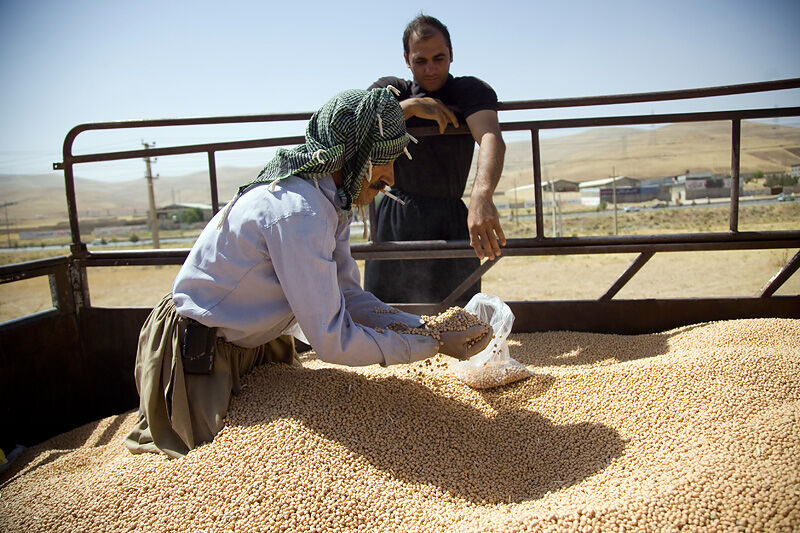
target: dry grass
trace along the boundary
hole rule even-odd
[[[754,296],[798,250],[778,250],[658,253],[619,294],[617,299]],[[507,300],[593,299],[602,296],[635,258],[633,254],[603,255],[519,257],[505,257],[483,277],[483,291]],[[91,303],[100,306],[154,306],[170,288],[179,266],[93,268],[88,271]],[[728,206],[692,209],[668,209],[619,214],[618,221],[621,234],[647,234],[728,231]],[[0,322],[52,307],[49,289],[45,278],[0,285]],[[740,206],[740,227],[741,231],[800,230],[800,202]],[[566,231],[580,235],[606,235],[613,232],[612,215],[607,213],[602,216],[567,219]],[[33,260],[67,253],[62,251],[28,249],[0,255],[0,261],[8,263]],[[508,237],[528,237],[535,233],[530,222],[519,224],[505,223],[504,228]],[[800,275],[795,274],[776,294],[800,294]],[[547,236],[551,225],[546,222]]]
[[[617,230],[619,235],[676,234],[708,232],[727,232],[730,228],[730,208],[728,203],[714,204],[710,207],[682,208],[669,207],[656,210],[645,210],[625,214],[620,206],[617,215]],[[796,230],[800,229],[800,202],[761,204],[754,205],[744,202],[740,205],[738,226],[738,231],[755,231]],[[610,209],[596,216],[562,217],[561,235],[565,237],[574,236],[605,236],[614,234],[613,213]],[[536,236],[535,223],[532,219],[525,219],[521,222],[503,222],[503,228],[507,237],[516,238],[527,238]],[[544,218],[544,231],[547,238],[552,236],[552,225],[550,212],[546,212]]]

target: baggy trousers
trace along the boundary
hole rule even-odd
[[[223,427],[231,396],[240,392],[240,378],[258,366],[267,363],[297,364],[292,336],[282,336],[255,348],[242,348],[217,337],[213,371],[209,374],[184,374],[180,346],[187,320],[177,315],[171,294],[167,294],[153,310],[141,329],[135,368],[135,381],[140,398],[139,415],[135,426],[124,442],[131,453],[160,452],[174,458],[181,457],[200,444],[211,441]]]

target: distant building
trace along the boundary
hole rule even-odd
[[[550,191],[554,187],[556,192],[575,192],[579,190],[579,183],[571,181],[562,179],[556,179],[543,182],[542,185],[543,191]]]
[[[591,188],[606,188],[604,187],[612,188],[612,184],[615,183],[617,188],[624,187],[636,187],[641,186],[641,180],[625,176],[618,176],[611,178],[612,177],[596,180],[581,182],[579,185],[580,190]]]
[[[676,176],[675,179],[678,183],[684,183],[687,181],[694,182],[698,182],[701,180],[712,179],[714,174],[710,171],[701,172],[687,173],[680,175]]]
[[[800,164],[793,164],[790,171],[790,175],[795,178],[800,178]]]
[[[548,206],[552,204],[552,187],[555,186],[555,192],[559,194],[558,203],[562,204],[573,203],[577,203],[577,193],[579,185],[577,182],[559,179],[547,181],[542,183],[542,198],[543,206]],[[528,184],[508,189],[504,193],[507,207],[513,207],[518,208],[522,207],[529,208],[535,207],[535,199],[534,184]],[[500,209],[500,205],[495,201],[496,206]]]
[[[198,210],[202,213],[202,218],[201,222],[207,222],[212,218],[213,214],[212,206],[204,204],[186,203],[177,203],[164,206],[156,210],[157,217],[161,223],[169,221],[174,222],[178,222],[181,220],[183,212],[193,209]]]
[[[668,199],[668,194],[660,184],[654,183],[644,184],[642,180],[625,176],[589,181],[580,183],[581,203],[588,206],[597,206],[604,202],[608,204],[613,204],[616,193],[616,203],[634,203],[643,202],[655,199]]]
[[[677,180],[677,176],[663,176],[665,177],[642,179],[640,184],[644,187],[655,186],[672,186]]]
[[[671,202],[677,203],[699,199],[716,198],[731,196],[731,177],[724,175],[714,175],[710,170],[705,172],[687,173],[682,175],[676,176],[675,183],[671,188]],[[743,184],[743,179],[740,175],[740,191]]]

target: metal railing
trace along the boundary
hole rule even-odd
[[[501,123],[502,131],[530,131],[533,166],[531,179],[535,185],[536,228],[534,237],[509,239],[501,257],[555,255],[637,253],[633,263],[597,300],[507,302],[515,315],[514,332],[561,330],[630,334],[661,332],[680,326],[712,320],[773,317],[800,318],[800,295],[774,296],[775,291],[799,268],[800,253],[791,258],[757,295],[749,298],[615,299],[617,293],[655,253],[677,251],[800,248],[800,231],[739,231],[738,187],[741,120],[756,118],[800,116],[800,107],[698,113],[508,122]],[[185,250],[89,251],[80,236],[73,168],[85,163],[198,153],[207,154],[213,210],[218,211],[216,153],[222,151],[299,144],[301,136],[153,148],[139,150],[72,155],[75,138],[85,131],[188,125],[252,123],[307,119],[311,113],[293,114],[115,122],[78,125],[70,131],[64,141],[63,161],[53,166],[63,170],[72,239],[69,256],[0,266],[0,284],[45,276],[49,277],[54,308],[0,324],[0,415],[22,444],[33,444],[89,421],[137,408],[139,398],[133,376],[140,330],[150,311],[149,307],[107,307],[90,305],[87,267],[181,264],[189,252]],[[543,228],[539,134],[547,129],[696,121],[725,120],[731,123],[731,164],[732,184],[728,231],[712,233],[586,237],[546,237]],[[800,79],[764,83],[653,93],[501,103],[500,111],[630,103],[800,88]],[[353,255],[358,259],[399,259],[475,257],[467,242],[420,241],[352,244]],[[454,301],[458,294],[500,260],[484,261],[475,273],[441,303],[421,305],[406,304],[398,307],[420,314],[430,314]],[[435,128],[426,128],[413,135],[439,134]],[[464,128],[450,129],[444,134],[468,134]]]
[[[540,120],[501,123],[502,132],[529,131],[531,141],[536,233],[534,238],[509,239],[502,257],[516,256],[616,253],[639,253],[638,257],[599,299],[610,300],[656,252],[667,251],[728,250],[800,247],[800,231],[741,232],[738,228],[741,120],[800,116],[800,107],[781,108]],[[731,182],[729,232],[601,237],[544,237],[541,154],[539,137],[541,130],[728,120],[731,124]],[[300,144],[304,137],[297,136],[199,144],[74,155],[72,146],[79,134],[89,131],[196,125],[214,125],[308,120],[312,113],[279,114],[108,122],[77,125],[67,135],[63,144],[63,160],[53,165],[54,169],[63,170],[71,235],[70,258],[62,260],[69,264],[68,278],[76,306],[89,305],[89,295],[84,268],[105,266],[182,264],[188,252],[183,250],[99,251],[90,253],[81,238],[74,180],[74,167],[80,164],[186,154],[207,153],[212,210],[219,211],[216,160],[216,152]],[[700,98],[800,88],[800,77],[777,81],[694,89],[633,94],[507,102],[499,103],[500,111],[590,106]],[[467,241],[417,241],[353,244],[351,248],[356,259],[407,259],[475,257]],[[800,266],[799,252],[764,287],[758,296],[769,298]],[[11,267],[0,267],[0,282],[7,282],[28,269],[28,274],[47,271],[40,261]],[[485,262],[459,287],[438,306],[448,306],[500,259]],[[416,136],[437,135],[438,129],[432,127],[409,130]],[[469,135],[465,128],[449,128],[444,135]],[[68,292],[54,291],[65,298]]]

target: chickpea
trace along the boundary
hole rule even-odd
[[[800,319],[748,319],[700,324],[657,334],[628,336],[570,332],[512,334],[508,342],[513,358],[538,370],[533,378],[502,388],[475,390],[454,377],[444,356],[395,367],[348,368],[321,362],[311,351],[303,354],[304,368],[275,365],[262,366],[244,378],[246,387],[232,399],[225,426],[214,440],[173,461],[156,454],[131,455],[122,443],[137,418],[135,411],[96,421],[27,449],[0,477],[0,531],[288,531],[794,531],[800,524]]]

